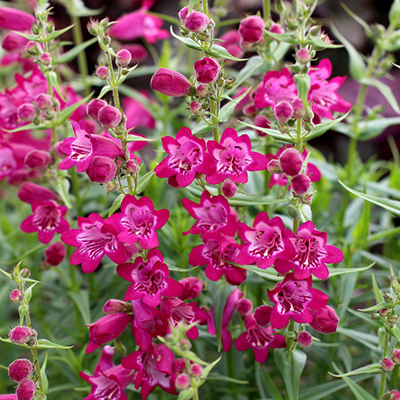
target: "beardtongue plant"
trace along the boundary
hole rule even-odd
[[[368,200],[399,216],[398,203],[355,190],[366,179],[364,187],[398,198],[397,161],[391,167],[389,186],[377,181],[390,167],[370,162],[363,166],[357,155],[357,142],[379,135],[383,127],[399,123],[397,118],[382,119],[375,108],[363,114],[366,89],[371,85],[382,91],[396,112],[400,110],[390,88],[377,79],[389,70],[390,53],[398,49],[400,2],[393,2],[388,28],[368,25],[353,15],[376,45],[368,64],[333,26],[332,33],[348,47],[351,76],[361,84],[353,115],[350,102],[337,93],[346,77],[333,77],[331,60],[321,57],[319,51],[339,47],[311,17],[318,2],[296,0],[292,3],[265,1],[261,13],[228,22],[220,19],[229,12],[226,2],[192,1],[179,11],[179,19],[150,12],[151,0],[114,21],[91,19],[87,27],[92,39],[83,43],[79,18],[103,12],[85,8],[81,2],[61,1],[75,26],[56,31],[48,3],[40,1],[34,15],[14,9],[0,8],[0,28],[4,30],[2,65],[11,64],[19,70],[0,93],[0,176],[5,186],[4,216],[0,218],[5,264],[11,265],[23,258],[33,263],[34,273],[43,284],[32,299],[34,281],[20,264],[5,275],[19,286],[11,292],[10,301],[19,304],[19,324],[4,333],[2,341],[32,350],[30,358],[7,349],[8,374],[18,387],[0,383],[0,399],[41,399],[52,392],[63,398],[93,399],[180,399],[219,398],[289,400],[331,398],[396,399],[400,335],[397,325],[398,280],[390,268],[391,292],[379,290],[389,258],[398,268],[395,220],[385,212],[372,213]],[[332,129],[350,136],[348,163],[343,167],[329,164],[308,142]],[[141,38],[153,59],[154,66],[133,66],[137,44],[115,42]],[[382,269],[375,272],[372,292],[362,275],[356,288],[357,274],[369,270],[366,260],[377,261]],[[83,50],[95,42],[101,51],[91,77]],[[170,37],[161,18],[174,24],[169,31],[177,41],[172,47],[166,40],[160,57],[151,44]],[[152,93],[141,92],[125,84],[128,77],[146,78]],[[63,53],[60,35],[72,28],[75,47]],[[10,186],[18,186],[18,206],[7,199]],[[384,241],[383,256],[371,254],[371,245]],[[33,327],[28,307],[35,307],[38,323]],[[77,56],[80,79],[68,64]],[[348,306],[374,313],[371,320]],[[37,350],[54,349],[47,359]],[[377,305],[364,307],[374,294]],[[75,345],[69,351],[54,342]],[[377,375],[363,386],[356,382]],[[227,23],[237,28],[222,32]],[[335,179],[343,181],[344,195]],[[147,152],[139,156],[137,151],[147,146]],[[38,339],[43,333],[53,341]],[[246,62],[240,70],[236,61]],[[295,61],[284,63],[286,55]]]

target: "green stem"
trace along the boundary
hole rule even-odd
[[[90,93],[90,84],[88,81],[88,69],[86,57],[84,49],[78,55],[78,66],[84,88],[85,96],[86,98]],[[81,27],[80,18],[76,16],[71,16],[71,19],[74,25],[73,28],[73,35],[75,46],[78,46],[83,43],[82,31]]]
[[[379,393],[378,398],[380,400],[382,397],[384,393],[386,385],[386,377],[387,373],[382,371],[381,378]],[[385,331],[384,344],[383,357],[384,359],[386,355],[388,350],[389,335],[387,331]]]
[[[143,43],[144,41],[145,46],[149,52],[153,59],[155,65],[157,66],[159,63],[159,57],[157,52],[153,45],[149,43],[146,39],[143,38]]]
[[[266,19],[270,17],[270,0],[264,0],[263,3],[263,13],[264,19]]]
[[[294,339],[292,338],[288,338],[287,343],[287,350],[288,348],[290,352],[294,351],[296,346],[294,344]],[[290,321],[287,331],[288,333],[292,333],[294,336],[294,322],[291,318]]]
[[[212,99],[210,99],[210,110],[213,115],[212,118],[212,122],[217,124],[213,131],[213,139],[218,142],[219,142],[219,135],[218,120],[218,116],[216,106],[216,101]]]
[[[178,19],[168,15],[166,15],[151,11],[146,11],[146,14],[154,16],[166,21],[174,24],[179,26],[181,25],[181,21]]]
[[[79,179],[78,174],[75,167],[71,169],[72,185],[72,189],[75,196],[75,198],[77,206],[77,214],[80,216],[84,215],[83,214],[82,203],[80,194]]]

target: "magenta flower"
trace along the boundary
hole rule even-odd
[[[26,31],[31,29],[32,25],[35,21],[35,17],[23,11],[12,8],[4,7],[0,7],[0,29],[12,30],[21,31]]]
[[[90,273],[96,269],[105,254],[114,262],[118,264],[125,262],[127,257],[125,247],[117,238],[118,233],[115,227],[111,223],[108,217],[105,221],[99,214],[91,213],[88,218],[78,217],[78,225],[79,229],[73,229],[66,232],[61,236],[61,240],[65,243],[78,248],[72,255],[70,261],[72,265],[82,264],[83,272]]]
[[[137,370],[137,373],[134,379],[134,383],[137,390],[141,386],[141,396],[143,400],[147,398],[154,388],[158,385],[164,390],[171,394],[177,394],[172,377],[173,372],[174,354],[168,347],[163,344],[152,344],[148,351],[136,351],[121,360],[122,366],[129,369]]]
[[[235,346],[238,351],[243,351],[252,348],[254,353],[255,358],[258,363],[263,363],[267,360],[269,348],[282,348],[286,347],[286,342],[284,337],[280,335],[275,335],[272,326],[265,327],[258,325],[252,313],[245,317],[244,322],[247,330],[241,334],[235,341]]]
[[[111,37],[122,40],[131,40],[143,37],[150,43],[154,43],[158,40],[169,38],[169,32],[166,30],[160,29],[163,25],[163,21],[159,18],[146,13],[150,9],[154,2],[153,0],[144,0],[140,9],[125,15],[117,19],[118,24],[112,26],[109,31]]]
[[[309,73],[311,80],[311,84],[308,99],[312,101],[312,110],[317,118],[318,123],[321,117],[324,118],[333,119],[332,111],[343,113],[349,111],[352,104],[346,101],[339,95],[336,92],[345,81],[346,77],[336,77],[327,82],[327,80],[330,76],[332,72],[332,66],[329,59],[322,59],[319,63],[316,69],[311,69]]]
[[[283,329],[289,322],[290,317],[297,323],[309,323],[313,321],[313,317],[308,308],[318,309],[326,306],[328,300],[328,296],[318,289],[311,289],[312,281],[311,277],[303,280],[296,280],[293,273],[289,273],[283,281],[278,283],[273,290],[268,290],[268,296],[271,302],[275,303],[270,316],[271,326],[277,329]]]
[[[220,38],[222,42],[219,42],[219,45],[225,48],[231,55],[235,57],[240,58],[243,56],[243,51],[239,46],[240,36],[237,30],[232,29],[223,34]],[[227,60],[228,63],[231,60]]]
[[[207,234],[220,232],[229,236],[234,236],[236,232],[237,218],[236,212],[232,209],[224,196],[220,195],[211,197],[209,192],[205,190],[202,194],[200,200],[200,205],[187,199],[182,199],[182,203],[184,207],[197,222],[193,225],[189,231],[183,233],[183,235],[192,234],[202,234],[201,237],[207,236]]]
[[[258,42],[262,39],[263,33],[263,29],[265,28],[265,24],[263,20],[260,16],[254,15],[255,16],[250,16],[242,20],[240,24],[239,31],[241,38],[244,42],[250,43],[254,43]]]
[[[148,256],[148,260],[144,261],[142,257],[136,258],[135,262],[122,264],[117,267],[117,273],[125,280],[133,283],[129,288],[125,295],[124,300],[136,300],[142,298],[144,303],[154,308],[160,304],[162,295],[166,297],[179,297],[183,291],[182,285],[169,277],[170,272],[167,266],[163,261],[161,253],[154,249],[149,251]]]
[[[178,282],[182,285],[183,289],[183,293],[178,297],[182,300],[191,300],[201,295],[202,291],[203,291],[204,285],[202,281],[195,277],[190,276],[182,279]]]
[[[60,148],[61,151],[68,156],[59,163],[59,169],[63,170],[71,168],[76,165],[78,172],[84,172],[88,167],[93,156],[105,156],[114,159],[119,156],[123,156],[124,154],[121,148],[112,140],[106,137],[98,135],[91,135],[85,122],[81,121],[80,125],[73,121],[71,123],[76,137],[71,137],[66,139],[61,143]]]
[[[219,232],[216,235],[209,239],[205,239],[205,244],[195,247],[191,252],[189,256],[189,264],[195,266],[206,265],[205,272],[206,275],[210,280],[215,281],[219,280],[224,275],[225,275],[227,282],[233,285],[238,285],[246,279],[246,270],[228,263],[233,261],[234,263],[239,253],[238,246],[233,237],[224,235]]]
[[[95,322],[86,326],[90,328],[89,333],[90,341],[86,349],[86,353],[89,354],[104,344],[118,337],[132,321],[134,317],[133,314],[129,315],[125,313],[116,313],[112,314],[106,315]]]
[[[51,190],[31,182],[24,182],[20,187],[17,193],[17,195],[20,200],[29,204],[31,204],[36,200],[57,200],[57,195]]]
[[[206,177],[206,181],[211,184],[217,184],[223,182],[226,178],[230,178],[233,182],[242,183],[246,183],[248,179],[247,171],[259,171],[267,168],[268,159],[259,153],[251,151],[251,141],[248,135],[244,135],[238,136],[237,132],[231,128],[227,128],[224,132],[221,137],[220,143],[212,140],[208,141],[208,151],[211,156],[216,162],[213,166],[213,170]]]
[[[262,83],[257,87],[254,99],[254,104],[256,108],[263,108],[270,107],[274,108],[277,103],[281,101],[286,101],[290,102],[297,97],[297,90],[293,79],[288,68],[283,68],[280,72],[276,71],[271,71],[266,74]]]
[[[206,57],[195,62],[194,67],[196,75],[197,82],[208,84],[209,83],[215,82],[218,78],[221,71],[221,67],[217,60]]]
[[[137,327],[133,327],[132,331],[134,334],[135,339],[135,343],[139,346],[141,350],[146,351],[150,348],[153,338],[157,338],[159,336],[163,337],[167,334],[168,330],[168,318],[166,314],[162,311],[158,310],[153,310],[151,314],[146,320],[142,320],[136,323]],[[138,318],[135,312],[135,320]]]
[[[126,124],[127,129],[133,128],[133,127],[137,128],[142,126],[148,129],[155,129],[155,120],[147,109],[138,101],[132,98],[124,97],[122,100],[125,115],[127,119]],[[150,103],[153,102],[146,91],[141,91],[141,94],[147,98]],[[143,142],[146,144],[148,142]],[[133,144],[134,142],[130,142]]]
[[[115,366],[112,360],[114,353],[114,349],[110,346],[105,346],[103,349],[102,354],[92,376],[90,376],[82,372],[79,373],[80,377],[92,385],[90,394],[82,400],[128,400],[123,390],[129,385],[135,375],[132,375],[132,370],[126,369],[120,365]]]
[[[50,242],[53,238],[55,233],[63,234],[62,233],[69,229],[69,223],[63,218],[67,211],[67,207],[58,205],[58,203],[52,200],[47,200],[43,201],[39,200],[32,201],[32,209],[33,215],[28,216],[21,224],[21,230],[26,233],[38,232],[38,237],[40,242],[46,244]]]
[[[196,173],[204,174],[208,174],[212,169],[213,162],[210,156],[206,152],[206,143],[204,139],[200,139],[193,135],[189,128],[183,127],[177,134],[175,139],[171,137],[166,137],[162,138],[163,148],[169,156],[164,159],[154,170],[158,178],[169,178],[174,177],[180,186],[185,187],[191,184],[195,178]]]
[[[167,209],[155,210],[152,200],[148,197],[144,196],[138,200],[132,195],[126,195],[121,204],[121,213],[117,213],[110,217],[113,222],[115,227],[119,230],[118,238],[120,241],[133,244],[137,242],[145,249],[150,249],[158,246],[158,237],[156,231],[164,226],[169,217],[169,212]]]
[[[161,93],[168,96],[174,97],[178,97],[185,96],[189,91],[191,85],[189,81],[185,76],[178,72],[165,68],[159,68],[154,74],[151,79],[150,83],[153,90]]]
[[[187,303],[177,298],[164,298],[161,302],[160,307],[161,311],[165,313],[169,319],[170,323],[168,333],[169,333],[171,329],[171,325],[175,327],[182,321],[186,321],[187,324],[191,324],[195,322],[199,322],[201,323],[207,321],[207,313],[202,309],[197,306],[197,302]],[[188,330],[186,334],[189,339],[194,340],[198,338],[199,334],[198,330],[196,325]]]
[[[330,274],[325,264],[340,263],[343,259],[343,252],[335,246],[327,245],[327,233],[316,230],[312,221],[307,221],[298,228],[297,235],[290,238],[296,253],[292,259],[279,259],[275,264],[275,268],[280,274],[284,274],[294,268],[294,275],[296,279],[306,279],[313,275],[320,279],[327,279]]]
[[[277,216],[270,221],[267,212],[261,212],[255,218],[252,229],[243,223],[238,223],[238,231],[240,238],[247,243],[241,246],[240,253],[236,259],[236,262],[243,265],[251,264],[255,262],[260,269],[265,269],[274,264],[277,258],[281,258],[284,260],[290,260],[296,255],[291,239],[294,236],[292,232],[286,229],[281,219]]]
[[[55,266],[59,265],[62,262],[66,255],[66,250],[64,245],[60,242],[53,242],[45,251],[45,261],[48,265]]]
[[[317,331],[321,333],[328,334],[336,332],[339,322],[339,318],[336,313],[334,309],[330,306],[326,305],[327,306],[321,308],[315,309],[310,309],[313,319],[310,323],[310,326]]]

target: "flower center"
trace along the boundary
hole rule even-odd
[[[289,312],[298,313],[302,313],[308,302],[313,298],[307,289],[307,282],[292,281],[294,282],[288,282],[283,286],[281,291],[277,293],[278,307],[278,312],[282,314]]]
[[[267,333],[267,329],[256,326],[255,327],[249,328],[246,334],[246,340],[254,347],[261,349],[268,345],[273,340],[273,336]]]
[[[76,139],[71,145],[71,152],[70,156],[69,156],[71,160],[80,161],[82,161],[86,159],[92,152],[92,144],[90,140],[90,136],[88,134],[83,137]]]
[[[169,161],[169,167],[173,169],[178,169],[180,174],[186,174],[192,170],[192,168],[199,164],[203,161],[202,156],[201,149],[195,143],[191,142],[186,142],[178,148],[176,154],[172,155]]]
[[[220,159],[217,165],[217,173],[226,173],[234,175],[238,175],[242,174],[245,169],[245,167],[251,163],[252,159],[249,154],[246,154],[242,147],[238,146],[232,146],[230,145],[220,152]]]
[[[43,206],[38,206],[35,211],[33,220],[33,224],[40,230],[47,232],[52,230],[58,227],[60,223],[61,214],[56,205],[45,205]]]
[[[153,232],[153,227],[156,221],[155,216],[149,211],[147,207],[140,207],[133,205],[129,205],[126,211],[126,217],[122,218],[121,223],[128,228],[129,234],[133,236],[137,236],[141,237],[145,239],[149,239]]]
[[[211,204],[207,206],[196,210],[196,215],[199,217],[198,228],[207,231],[213,231],[221,227],[226,226],[228,220],[227,215],[225,208],[220,205]]]
[[[297,253],[293,261],[294,263],[303,268],[310,268],[308,269],[318,268],[320,264],[320,259],[324,257],[327,253],[320,244],[319,241],[312,237],[302,237],[295,239],[294,244]]]
[[[249,254],[255,256],[263,258],[269,258],[273,256],[277,253],[283,250],[283,242],[280,234],[273,228],[267,228],[264,230],[257,231],[255,236],[254,241],[249,248]]]
[[[99,226],[96,224],[92,224],[94,225],[85,226],[83,231],[77,236],[77,240],[83,244],[78,251],[82,254],[87,254],[92,259],[96,258],[104,254],[105,249],[112,251],[115,251],[117,247],[117,242],[115,236],[110,233],[102,233]]]

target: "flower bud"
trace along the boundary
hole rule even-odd
[[[27,359],[19,359],[15,360],[9,365],[8,370],[8,374],[10,378],[16,382],[22,382],[29,378],[33,370],[33,364]]]
[[[190,379],[188,375],[186,374],[181,374],[177,376],[175,382],[175,386],[178,392],[182,391],[188,388],[190,384]]]
[[[215,60],[211,58],[205,57],[195,62],[194,67],[196,74],[196,78],[198,82],[205,84],[215,82],[218,78],[221,71],[221,67],[219,63]]]
[[[66,255],[66,250],[62,242],[55,242],[49,246],[45,251],[45,259],[46,263],[52,266],[56,266],[60,264],[62,262]]]
[[[103,107],[107,106],[107,102],[101,99],[95,99],[91,100],[88,104],[86,110],[87,115],[94,120],[98,120],[98,116],[99,112]]]
[[[132,57],[130,52],[129,51],[125,49],[122,49],[118,51],[116,55],[116,62],[117,66],[122,67],[126,67],[130,62]]]
[[[393,391],[390,391],[391,396],[391,400],[400,400],[400,392],[396,390],[391,390]]]
[[[300,197],[300,200],[302,204],[306,204],[308,205],[312,203],[312,196],[314,195],[306,193]]]
[[[27,39],[13,32],[10,32],[4,36],[1,43],[1,47],[7,52],[12,53],[19,53],[23,51],[28,41]]]
[[[36,42],[32,41],[28,41],[25,46],[25,51],[29,54],[33,56],[37,56],[40,54],[41,54],[42,49],[41,48]]]
[[[232,182],[228,177],[224,182],[222,186],[222,190],[223,194],[226,198],[231,198],[235,196],[237,189],[236,183]]]
[[[272,307],[267,305],[263,305],[258,307],[255,309],[254,317],[258,325],[265,327],[270,323],[270,316],[272,309]]]
[[[48,66],[50,65],[52,60],[50,54],[46,52],[45,52],[40,55],[39,59],[43,65]]]
[[[145,60],[148,56],[148,53],[145,47],[139,44],[132,44],[128,45],[125,45],[124,48],[125,49],[129,51],[131,56],[131,62],[134,63],[141,62]]]
[[[243,42],[254,43],[258,42],[262,39],[263,33],[263,29],[265,28],[265,24],[262,18],[258,16],[251,16],[246,18],[241,21],[239,29],[239,33]]]
[[[289,176],[295,176],[299,174],[302,168],[303,161],[297,149],[293,148],[288,148],[282,152],[279,158],[279,162],[282,172]]]
[[[27,103],[25,103],[18,107],[17,112],[18,116],[22,121],[27,122],[33,122],[36,117],[38,113],[36,108],[33,104]]]
[[[276,105],[274,109],[274,115],[277,121],[282,123],[286,123],[287,122],[292,118],[293,114],[293,109],[291,105],[287,102],[286,101],[282,101],[277,104]]]
[[[103,309],[104,314],[108,314],[123,313],[131,310],[132,308],[129,303],[120,300],[114,299],[110,299],[104,304]]]
[[[22,269],[20,273],[21,277],[24,278],[29,278],[30,274],[31,274],[30,270],[26,267]]]
[[[20,200],[29,204],[31,204],[36,200],[56,200],[57,196],[54,192],[46,188],[31,182],[24,182],[20,187],[17,193],[17,195]]]
[[[96,73],[97,77],[101,79],[102,80],[107,80],[108,78],[108,70],[106,66],[99,66],[101,67],[97,67]]]
[[[291,204],[290,205],[286,207],[286,211],[288,215],[292,218],[296,220],[299,220],[301,216],[301,214],[298,208],[298,207],[295,206]]]
[[[296,58],[299,63],[303,65],[305,65],[309,63],[311,59],[310,55],[307,49],[303,48],[301,49],[299,49],[296,55]]]
[[[268,172],[272,174],[281,174],[282,172],[282,170],[280,166],[279,160],[278,160],[273,159],[268,162],[267,167]]]
[[[384,372],[391,372],[393,370],[394,366],[394,364],[391,358],[383,358],[381,361],[381,367]]]
[[[189,106],[191,112],[195,115],[199,115],[202,109],[202,108],[201,104],[196,101],[192,101]]]
[[[17,303],[21,301],[23,297],[20,291],[21,290],[15,289],[10,293],[10,301],[14,302],[12,303]]]
[[[128,172],[132,175],[134,175],[138,173],[139,171],[139,166],[137,163],[136,159],[130,159],[126,164],[126,168]]]
[[[311,185],[311,181],[309,177],[304,174],[300,174],[296,176],[291,180],[291,185],[293,190],[295,194],[301,196],[305,194],[309,189]]]
[[[199,12],[194,12],[190,13],[187,17],[185,21],[185,27],[190,31],[196,33],[200,33],[204,32],[207,28],[210,22],[210,21],[206,14]]]
[[[41,111],[48,111],[52,109],[53,107],[53,101],[52,96],[48,95],[49,94],[40,93],[35,97],[34,102],[35,103],[37,108]]]
[[[105,189],[106,189],[107,194],[111,193],[118,189],[120,187],[113,181],[109,181],[106,185]]]
[[[159,68],[156,72],[151,79],[151,88],[155,91],[159,92],[168,96],[177,97],[185,96],[189,91],[191,85],[189,81],[186,77],[179,73],[175,71],[164,68]]]
[[[180,19],[183,24],[184,24],[187,18],[189,10],[189,8],[190,7],[186,6],[184,7],[180,10],[178,14]]]
[[[47,169],[52,160],[52,158],[48,152],[40,150],[33,150],[26,155],[24,162],[27,167],[33,170],[39,171],[43,171]]]
[[[208,85],[206,84],[199,84],[196,89],[196,94],[200,97],[205,98],[209,96],[210,94],[210,90]]]
[[[203,290],[204,285],[202,281],[195,277],[188,277],[180,280],[179,282],[183,287],[183,292],[181,296],[178,297],[182,300],[191,300],[195,298],[200,296]]]
[[[260,114],[261,115],[257,115],[254,120],[254,125],[259,127],[262,128],[269,129],[270,127],[270,123],[269,119],[265,116]],[[267,133],[265,133],[259,130],[256,130],[257,135],[261,137],[263,137],[267,136]]]
[[[98,119],[103,128],[108,129],[117,127],[120,124],[122,117],[121,113],[117,108],[110,105],[106,105],[99,110],[98,115]]]
[[[102,183],[106,183],[113,179],[115,175],[117,168],[116,164],[111,158],[104,156],[94,156],[92,159],[86,172],[89,178],[93,182]]]
[[[192,364],[190,367],[190,374],[194,377],[196,378],[201,376],[203,371],[203,367],[199,364]]]
[[[282,34],[283,32],[281,25],[277,24],[278,23],[273,23],[269,29],[270,32],[273,33],[278,34]]]
[[[19,400],[32,400],[34,396],[36,389],[36,385],[34,381],[29,379],[30,380],[26,380],[18,385],[16,392],[17,398]]]
[[[248,315],[252,312],[253,308],[253,305],[250,299],[244,298],[241,299],[240,298],[236,305],[236,308],[240,316],[244,317]]]
[[[243,113],[246,117],[253,118],[257,112],[258,111],[253,104],[251,104],[246,106],[245,106],[243,110]]]
[[[397,364],[400,364],[400,349],[394,349],[392,356],[393,361]]]
[[[32,330],[28,327],[24,326],[17,326],[10,331],[8,336],[11,342],[17,344],[25,344],[35,339],[37,335],[36,331]]]
[[[312,342],[312,337],[310,333],[306,331],[302,331],[298,333],[297,337],[297,341],[300,347],[303,348],[307,348],[311,346]]]
[[[309,309],[313,317],[313,321],[309,324],[312,328],[321,333],[327,334],[336,332],[337,327],[339,322],[339,319],[334,309],[330,306],[326,306],[318,309]]]
[[[389,304],[393,302],[394,298],[390,293],[388,293],[384,292],[383,295],[384,301]]]

